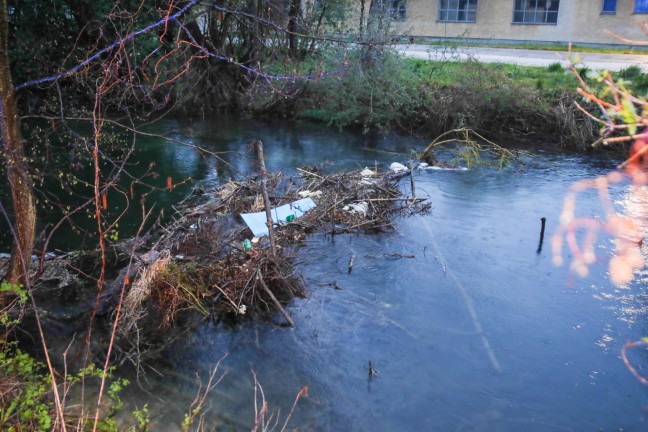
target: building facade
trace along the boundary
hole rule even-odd
[[[387,8],[397,23],[399,30],[409,35],[436,38],[454,38],[458,37],[481,40],[572,43],[592,44],[629,45],[603,32],[607,30],[631,40],[640,41],[648,41],[648,36],[639,25],[648,22],[648,0],[387,0]]]

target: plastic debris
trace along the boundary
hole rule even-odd
[[[246,251],[248,251],[252,249],[252,244],[249,239],[245,239],[243,243],[244,249]]]
[[[316,205],[311,198],[306,198],[271,209],[271,214],[273,223],[282,224],[288,222],[287,218],[291,215],[295,218],[298,218],[304,215],[307,211],[316,207]],[[265,210],[261,212],[251,213],[243,213],[241,216],[246,224],[250,229],[255,237],[262,237],[268,235],[268,228],[266,224],[266,215]]]
[[[366,167],[360,173],[362,177],[372,177],[376,175],[376,172]]]
[[[350,204],[344,208],[346,210],[353,214],[360,214],[365,217],[368,211],[368,203],[363,201],[364,202]]]
[[[313,197],[317,198],[322,196],[322,191],[318,190],[319,191],[312,191],[307,190],[299,192],[298,191],[298,195],[303,198],[312,197]]]
[[[393,162],[390,166],[390,170],[391,170],[396,173],[409,171],[409,168],[408,168],[404,165],[397,162]]]

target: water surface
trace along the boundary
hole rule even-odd
[[[606,173],[615,162],[544,153],[524,168],[499,170],[486,167],[465,171],[417,171],[417,193],[433,201],[431,214],[400,219],[394,232],[370,235],[311,236],[299,250],[300,269],[310,288],[309,297],[295,301],[288,309],[297,326],[291,330],[268,323],[248,323],[231,330],[205,323],[167,353],[167,360],[157,366],[166,376],[147,389],[165,401],[153,420],[158,430],[173,430],[196,390],[195,373],[204,379],[211,367],[226,354],[220,369],[227,374],[209,400],[211,406],[210,423],[225,429],[244,430],[253,426],[253,371],[261,382],[271,409],[280,409],[284,417],[302,386],[309,386],[309,397],[299,402],[290,424],[305,430],[392,431],[396,430],[517,431],[644,430],[647,390],[632,377],[618,356],[623,343],[647,335],[644,281],[617,288],[608,279],[605,266],[614,246],[608,237],[600,237],[597,249],[599,259],[585,279],[571,275],[567,268],[553,267],[548,238],[541,252],[537,252],[541,217],[547,217],[547,237],[555,230],[565,192],[574,181]],[[392,160],[405,161],[408,148],[421,149],[427,142],[393,137],[377,140],[339,133],[309,125],[298,129],[242,123],[229,130],[215,130],[203,123],[192,128],[202,139],[237,153],[253,136],[265,140],[269,168],[290,171],[296,166],[330,160],[332,170],[378,164],[383,170]],[[602,217],[595,193],[585,193],[578,203],[580,215]],[[242,171],[250,170],[250,160],[233,152],[232,164]],[[612,191],[620,207],[630,199],[623,184]],[[639,366],[647,364],[645,352],[636,352],[631,359]],[[379,375],[369,378],[369,360]],[[354,256],[353,272],[347,273],[349,257]],[[394,258],[393,253],[415,258]],[[336,282],[341,290],[325,284]]]
[[[254,423],[254,372],[263,387],[270,409],[281,409],[281,424],[299,390],[308,385],[309,397],[300,401],[289,424],[302,430],[333,431],[522,431],[645,430],[647,390],[631,376],[619,357],[622,344],[647,335],[645,274],[628,286],[617,287],[610,283],[605,267],[615,245],[603,235],[597,245],[598,260],[584,279],[571,275],[567,267],[553,267],[549,238],[557,226],[565,193],[573,182],[606,173],[616,161],[542,153],[524,168],[498,170],[487,166],[466,171],[418,171],[415,176],[417,195],[428,197],[434,206],[430,214],[399,219],[393,232],[369,235],[311,236],[298,250],[299,268],[309,287],[309,297],[296,300],[288,309],[297,326],[288,329],[271,323],[247,323],[232,329],[205,323],[165,353],[166,359],[153,365],[164,377],[148,372],[147,393],[132,385],[123,398],[135,407],[148,402],[152,415],[152,431],[177,430],[197,390],[196,375],[205,381],[212,366],[222,359],[220,370],[227,375],[208,398],[207,426],[226,430],[250,430]],[[406,162],[408,149],[422,150],[427,141],[394,136],[375,138],[342,133],[312,124],[274,124],[209,120],[190,124],[169,121],[159,127],[179,139],[217,151],[227,151],[224,163],[200,156],[193,148],[149,139],[139,151],[156,158],[161,176],[190,177],[213,184],[254,171],[254,155],[245,151],[254,137],[264,140],[268,169],[294,172],[294,167],[330,161],[329,170],[340,170],[375,165],[384,170],[391,161]],[[596,193],[585,193],[578,203],[578,214],[599,219],[602,215]],[[612,189],[617,206],[642,209],[646,203],[633,203],[626,184]],[[541,252],[537,252],[541,217],[547,217],[547,238]],[[637,351],[630,358],[639,367],[648,365],[646,351]],[[379,374],[368,377],[369,360]],[[353,272],[347,272],[350,256],[354,256]]]

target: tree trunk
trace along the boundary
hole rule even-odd
[[[298,58],[299,56],[298,48],[297,43],[298,39],[296,34],[299,30],[298,21],[299,16],[301,7],[301,0],[291,0],[290,5],[289,12],[288,31],[289,49],[291,54],[293,58]]]
[[[32,181],[27,169],[25,154],[17,111],[10,69],[8,51],[8,25],[7,0],[0,0],[0,132],[2,139],[2,156],[5,160],[8,182],[10,187],[14,214],[13,224],[15,236],[9,266],[5,279],[10,283],[21,283],[26,287],[28,281],[30,260],[34,245],[36,212],[33,195]]]

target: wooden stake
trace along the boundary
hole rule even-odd
[[[413,172],[414,172],[413,168],[413,164],[411,161],[409,164],[409,170],[411,186],[411,192],[413,199],[415,196],[415,184]]]
[[[267,191],[267,173],[264,160],[263,146],[262,141],[258,139],[254,141],[257,151],[260,168],[262,193],[264,204],[267,220],[266,224],[268,228],[269,237],[270,241],[272,254],[273,258],[276,258],[276,247],[273,232],[273,223],[270,203]]]
[[[546,218],[542,216],[541,221],[541,227],[540,238],[537,251],[535,253],[540,254],[542,250],[544,237],[545,231]]]

